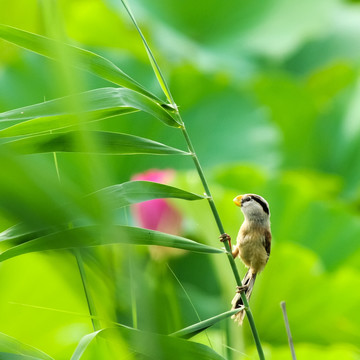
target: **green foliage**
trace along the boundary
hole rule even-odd
[[[53,358],[35,348],[22,343],[14,338],[4,334],[0,333],[0,355],[2,359],[6,360],[17,359],[21,360],[22,359],[53,360]]]
[[[174,358],[259,358],[247,323],[239,330],[227,317],[235,286],[226,258],[217,241],[219,234],[206,201],[182,201],[207,199],[204,192],[188,156],[149,156],[155,153],[186,155],[180,121],[170,103],[174,96],[204,169],[226,231],[234,240],[242,219],[231,201],[239,193],[259,193],[270,202],[273,239],[271,259],[258,280],[250,303],[267,359],[286,359],[290,356],[279,304],[285,299],[298,358],[359,360],[359,292],[360,253],[358,243],[360,232],[360,147],[358,65],[360,54],[356,42],[360,32],[356,1],[307,1],[231,2],[129,1],[152,51],[147,51],[119,0],[59,1],[58,12],[49,13],[49,1],[3,2],[1,15],[0,41],[0,165],[0,234],[1,261],[0,332],[0,359],[51,359],[50,354],[55,359]],[[174,225],[159,231],[141,229],[129,205],[162,198],[183,217],[181,234],[170,234]],[[169,185],[129,181],[134,173],[153,168],[165,169],[171,167],[178,171]],[[93,332],[82,278],[71,250],[81,250],[88,294],[93,300],[100,332]],[[179,333],[195,337],[193,342],[168,335]],[[154,54],[165,74],[159,73]],[[157,94],[164,91],[163,101]]]
[[[119,335],[127,340],[127,350],[131,355],[131,352],[142,355],[148,358],[168,359],[169,354],[173,354],[174,357],[179,359],[194,358],[194,357],[205,360],[218,360],[225,359],[212,350],[204,345],[182,340],[175,337],[144,332],[126,327],[103,329],[97,332],[85,336],[81,340],[71,359],[72,360],[76,360],[80,359],[90,343],[98,336],[107,337]],[[162,352],[158,350],[162,348]]]
[[[98,131],[85,132],[73,131],[69,131],[64,133],[37,135],[11,141],[3,145],[6,151],[22,154],[50,153],[53,152],[71,152],[108,154],[119,155],[150,154],[161,155],[189,155],[189,153],[165,145],[148,139],[126,134]],[[81,142],[82,138],[91,138],[95,143],[97,147],[96,149],[91,148],[85,149]]]
[[[164,246],[203,253],[223,253],[222,250],[201,244],[191,240],[176,236],[140,228],[135,227],[121,226],[105,229],[98,229],[94,226],[90,227],[80,227],[62,231],[39,237],[36,237],[37,234],[30,234],[31,240],[27,239],[25,234],[17,233],[17,241],[25,238],[26,241],[1,253],[0,258],[0,262],[11,258],[17,256],[31,252],[58,249],[67,249],[115,244],[117,243],[135,245],[155,245]]]

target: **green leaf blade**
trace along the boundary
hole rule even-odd
[[[145,246],[155,245],[174,248],[206,254],[215,254],[224,253],[223,250],[199,243],[189,239],[152,230],[135,227],[118,225],[104,229],[98,226],[87,226],[64,230],[39,237],[29,241],[25,241],[19,245],[10,248],[4,251],[0,255],[0,262],[4,261],[23,254],[40,251],[68,249],[118,244],[139,245],[147,245]]]
[[[128,345],[128,351],[143,355],[147,358],[159,360],[167,360],[172,358],[181,359],[216,360],[224,360],[224,358],[210,348],[202,344],[197,343],[170,336],[162,335],[138,330],[124,326],[120,326],[117,328],[106,328],[87,335],[82,338],[70,360],[79,360],[86,351],[93,340],[99,336],[114,342],[114,336],[119,336]]]
[[[188,339],[203,331],[220,321],[238,313],[241,309],[242,308],[238,308],[238,309],[231,310],[197,323],[171,334],[171,336],[179,337],[181,338]]]
[[[16,121],[21,123],[0,131],[0,137],[15,136],[35,133],[41,131],[53,130],[78,124],[80,122],[87,122],[99,120],[112,116],[124,114],[136,111],[143,111],[153,116],[168,126],[179,127],[179,125],[167,110],[151,99],[135,91],[124,88],[115,88],[108,87],[88,91],[81,93],[68,96],[0,113],[0,122]],[[72,104],[76,104],[76,113],[74,110]]]
[[[173,105],[175,110],[178,110],[175,104],[169,88],[165,79],[158,64],[157,63],[155,58],[141,30],[136,21],[136,20],[125,0],[121,0],[121,1],[132,21],[134,25],[142,40],[143,44],[145,48],[155,75],[162,90],[169,102]]]
[[[203,200],[205,197],[167,185],[148,181],[131,181],[111,186],[97,191],[89,196],[97,196],[99,195],[104,197],[116,207],[118,208],[145,201],[162,198],[176,198],[190,201],[197,200]]]
[[[132,155],[141,154],[164,155],[189,155],[189,153],[183,151],[155,141],[131,135],[118,133],[98,131],[68,131],[70,132],[48,134],[36,135],[8,142],[2,145],[6,150],[20,154],[31,154],[56,152],[89,153],[93,153],[113,155]],[[80,145],[78,140],[85,136],[94,141],[96,147],[90,149],[84,148]]]
[[[56,60],[59,47],[63,50],[71,61],[73,66],[89,72],[104,79],[124,87],[137,91],[158,101],[157,97],[145,89],[139,84],[110,61],[105,58],[94,53],[77,47],[61,43],[45,37],[9,26],[0,24],[0,38],[46,57]]]
[[[23,343],[15,338],[0,332],[0,359],[7,360],[23,360],[21,359],[28,360],[32,359],[35,360],[54,360],[52,357],[34,347]]]

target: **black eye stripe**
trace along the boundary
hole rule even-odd
[[[250,198],[254,200],[262,206],[264,212],[269,215],[269,209],[267,204],[260,198],[256,196],[251,196]]]

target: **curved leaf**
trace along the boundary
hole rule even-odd
[[[121,0],[121,1],[132,21],[135,27],[141,38],[147,53],[152,67],[155,75],[158,81],[158,82],[167,98],[170,103],[174,103],[170,90],[157,62],[143,34],[136,21],[136,20],[129,7],[124,0]]]
[[[165,198],[175,198],[187,200],[200,200],[205,199],[205,197],[170,186],[158,183],[147,181],[130,181],[124,183],[111,186],[101,189],[89,195],[90,196],[98,195],[106,197],[114,206],[119,208],[122,207],[137,203],[154,199]]]
[[[0,262],[26,253],[49,250],[67,249],[105,245],[121,244],[140,245],[156,245],[181,249],[201,253],[223,253],[223,250],[208,246],[182,237],[151,230],[136,227],[124,226],[118,226],[108,227],[105,229],[98,226],[87,226],[68,229],[36,238],[29,241],[24,240],[21,244],[10,248],[4,251],[0,255]]]
[[[14,338],[3,333],[0,333],[0,359],[3,360],[18,360],[26,359],[31,360],[29,359],[38,360],[54,360],[52,357],[41,351],[29,345],[25,344]]]
[[[48,38],[12,27],[6,25],[0,24],[0,38],[17,45],[49,58],[56,60],[59,50],[68,55],[69,61],[73,62],[73,66],[89,72],[113,83],[135,90],[158,101],[160,100],[154,95],[146,90],[137,82],[121,70],[114,64],[105,58],[94,53],[77,47],[61,43]]]
[[[179,125],[173,117],[164,108],[154,101],[146,96],[130,89],[122,88],[115,88],[108,87],[88,91],[36,104],[0,113],[0,122],[15,121],[22,122],[26,120],[33,119],[30,123],[30,129],[28,124],[20,126],[20,124],[14,125],[13,129],[5,129],[0,132],[0,137],[22,135],[24,135],[23,128],[27,129],[27,133],[33,128],[32,133],[60,128],[68,126],[75,125],[80,121],[93,121],[103,119],[107,117],[140,110],[148,113],[169,126],[179,127]],[[76,104],[76,109],[70,104]],[[74,110],[79,111],[77,115]]]
[[[141,331],[128,327],[123,326],[116,328],[106,328],[87,335],[82,338],[70,360],[79,360],[86,351],[92,340],[98,336],[103,337],[110,341],[114,341],[114,336],[118,336],[126,342],[129,351],[144,355],[148,358],[157,360],[180,359],[215,360],[224,360],[224,358],[213,350],[205,345],[170,336],[163,335]]]
[[[93,153],[119,155],[150,154],[163,155],[175,154],[180,155],[189,155],[189,153],[183,151],[151,140],[131,135],[118,133],[98,131],[71,131],[69,132],[48,134],[32,136],[8,142],[2,145],[5,149],[22,154],[46,153],[53,152],[68,152]],[[94,141],[95,147],[91,149],[84,149],[81,145],[81,140],[85,135]]]
[[[137,112],[138,110],[131,108],[115,108],[113,109],[107,109],[99,110],[83,113],[80,116],[75,114],[66,114],[50,116],[40,117],[28,120],[21,121],[21,122],[0,130],[0,138],[3,138],[21,136],[32,135],[45,132],[76,126],[80,123],[97,121],[116,116]]]
[[[0,352],[0,359],[3,360],[41,360],[42,358],[31,356],[27,355],[10,353],[4,352]]]
[[[18,245],[24,242],[40,237],[49,233],[49,230],[41,229],[42,230],[33,231],[29,229],[22,223],[19,223],[5,230],[0,233],[0,244],[4,244],[13,246]]]
[[[0,352],[0,359],[3,360],[41,360],[41,358],[30,356],[28,355],[16,354],[4,352]]]
[[[216,323],[233,315],[239,312],[243,307],[241,308],[233,309],[208,319],[197,323],[185,328],[178,331],[169,335],[179,337],[186,339],[188,339],[205,330]]]

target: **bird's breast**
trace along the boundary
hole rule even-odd
[[[239,255],[243,262],[251,269],[253,273],[257,273],[263,270],[268,260],[268,255],[266,251],[264,246],[265,236],[263,231],[254,229],[250,231],[246,231],[246,229],[240,229],[239,236],[238,234],[237,242],[239,249]]]

